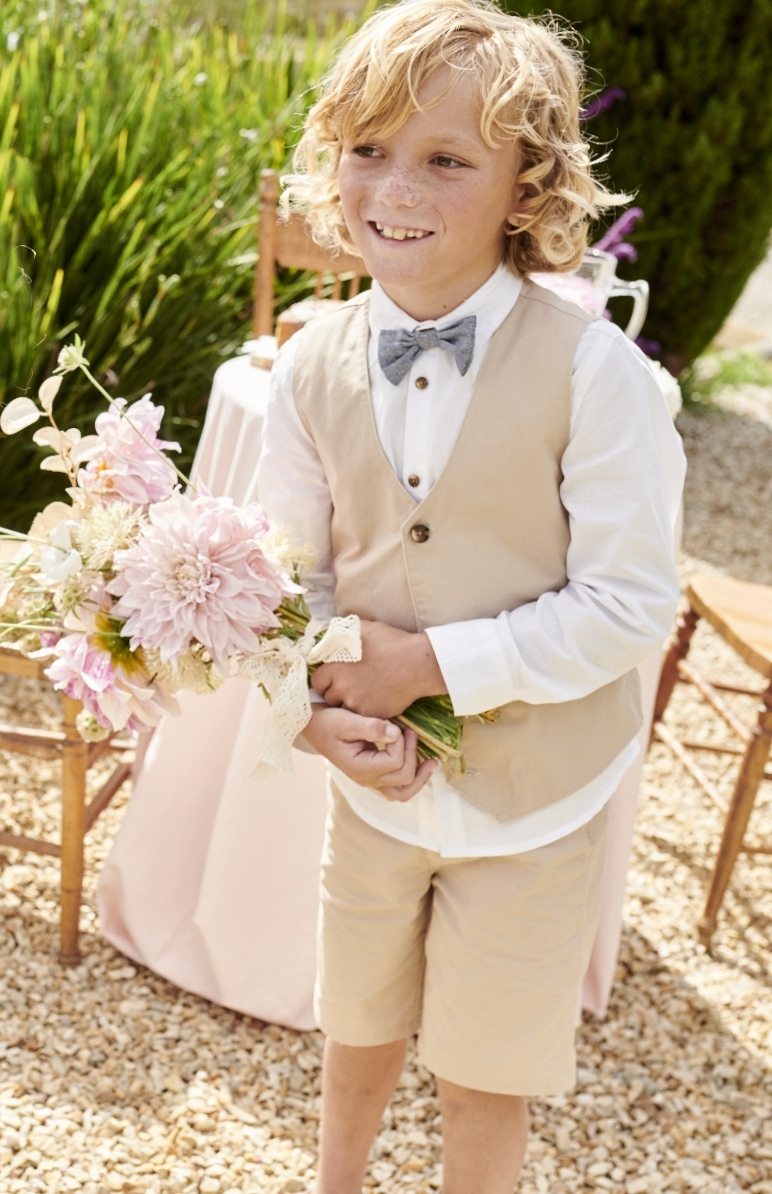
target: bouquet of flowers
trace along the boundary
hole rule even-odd
[[[77,726],[85,740],[98,740],[120,730],[137,731],[155,726],[165,712],[178,712],[176,697],[181,690],[212,691],[229,675],[240,674],[259,682],[272,704],[263,735],[256,777],[291,768],[291,742],[310,720],[309,675],[323,661],[354,662],[361,658],[360,627],[356,616],[323,623],[311,618],[301,583],[304,556],[270,525],[260,505],[239,506],[190,483],[167,454],[180,446],[157,436],[164,412],[147,394],[132,404],[111,397],[90,372],[79,337],[60,353],[57,370],[41,385],[37,402],[24,396],[8,403],[0,417],[2,432],[11,435],[47,417],[48,425],[34,432],[34,443],[52,449],[40,467],[67,474],[69,502],[53,502],[37,515],[27,535],[0,528],[2,538],[19,542],[16,552],[0,564],[0,640],[15,642],[24,653],[51,659],[45,670],[55,687],[83,703]],[[462,770],[461,727],[446,696],[417,701],[396,723],[416,729],[421,757],[437,757],[451,770]],[[79,368],[109,403],[96,420],[94,436],[58,428],[53,408],[64,374]]]

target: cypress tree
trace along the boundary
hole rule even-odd
[[[612,188],[634,194],[645,215],[630,238],[639,253],[637,264],[621,263],[619,274],[649,280],[652,298],[643,336],[659,343],[662,359],[676,373],[691,362],[711,341],[740,295],[749,275],[765,256],[772,219],[772,0],[564,0],[559,11],[583,37],[589,84],[595,93],[604,87],[624,89],[625,95],[586,126],[599,150],[609,148],[610,156],[601,168]],[[507,10],[529,16],[539,11],[526,0],[502,0]]]

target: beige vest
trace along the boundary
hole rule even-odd
[[[568,516],[560,501],[561,459],[569,439],[571,370],[574,353],[589,317],[528,280],[517,302],[490,342],[459,437],[444,470],[425,500],[417,504],[401,485],[381,449],[373,417],[367,368],[368,294],[358,297],[336,312],[308,324],[298,342],[293,388],[298,412],[322,459],[332,496],[332,532],[338,612],[386,622],[410,631],[462,620],[492,617],[562,588],[567,580]],[[470,802],[504,822],[537,810],[577,790],[601,773],[638,731],[642,721],[637,671],[632,671],[583,698],[557,704],[509,703],[493,726],[465,719],[463,745],[468,772],[452,782]]]

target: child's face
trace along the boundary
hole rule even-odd
[[[516,156],[513,144],[492,149],[481,137],[479,114],[470,81],[462,76],[445,97],[425,111],[416,111],[393,136],[344,145],[339,168],[339,188],[347,228],[370,272],[397,305],[419,321],[436,319],[459,305],[487,280],[502,260],[505,223],[517,213]],[[441,93],[448,80],[445,69],[431,76],[418,94],[422,105]]]

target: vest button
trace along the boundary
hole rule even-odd
[[[415,382],[416,388],[423,390],[428,387],[429,383],[427,378],[423,376],[419,376]]]
[[[415,474],[411,474],[408,478],[408,484],[412,487],[417,487],[420,483],[420,477]]]
[[[422,543],[427,541],[430,536],[430,528],[424,524],[416,524],[410,528],[410,536],[413,541],[417,543]]]

